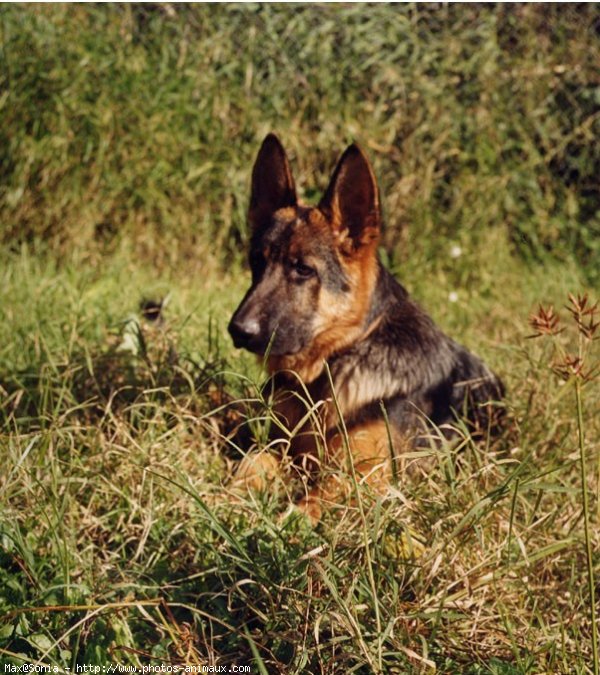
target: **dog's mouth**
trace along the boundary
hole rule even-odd
[[[234,346],[237,348],[243,349],[257,356],[262,357],[266,355],[267,351],[267,347],[262,344],[252,344],[254,343],[236,344],[234,340]]]
[[[236,343],[234,339],[234,347],[243,349],[262,358],[267,358],[271,356],[275,356],[279,357],[286,356],[292,356],[298,353],[302,350],[302,345],[295,346],[291,348],[278,345],[274,340],[267,343],[255,343],[251,342],[241,343]]]

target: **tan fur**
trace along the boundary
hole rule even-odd
[[[253,491],[262,492],[272,486],[274,482],[281,479],[283,475],[281,464],[279,459],[273,454],[267,451],[261,451],[248,454],[239,462],[233,482],[234,487]]]
[[[376,279],[377,260],[373,250],[377,243],[377,239],[373,239],[351,257],[343,255],[344,268],[350,280],[350,292],[344,294],[343,299],[321,288],[319,296],[319,303],[315,313],[316,321],[314,338],[309,346],[297,354],[281,356],[270,356],[267,361],[267,368],[270,374],[283,371],[294,372],[308,385],[322,373],[325,361],[332,355],[355,343],[363,337],[369,327],[364,325]],[[335,231],[336,224],[325,221],[321,226]],[[340,247],[346,241],[343,237],[339,243]],[[317,215],[311,218],[311,224],[315,222]],[[318,218],[323,218],[319,211]]]
[[[344,417],[350,416],[366,404],[372,401],[384,400],[400,390],[398,379],[392,372],[384,372],[379,378],[361,377],[361,364],[353,364],[352,369],[348,368],[347,372],[338,372],[336,380],[336,395],[339,407]]]
[[[383,493],[388,487],[392,474],[392,451],[388,430],[383,421],[373,421],[349,430],[347,435],[348,447],[343,435],[338,433],[332,437],[327,446],[327,462],[328,470],[321,475],[319,483],[309,491],[297,506],[315,523],[320,519],[323,505],[340,503],[349,499],[353,494],[352,467],[358,483],[366,483],[377,493]],[[399,443],[399,438],[394,438],[391,443],[395,445]],[[348,464],[351,460],[353,467]]]

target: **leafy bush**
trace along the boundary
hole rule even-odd
[[[366,147],[380,178],[388,222],[387,246],[402,254],[407,244],[435,249],[444,237],[484,241],[492,227],[505,231],[520,254],[538,257],[576,255],[593,278],[600,267],[600,218],[599,205],[600,143],[597,14],[595,5],[563,6],[307,6],[251,5],[189,6],[165,5],[4,7],[1,15],[0,112],[2,116],[0,170],[0,234],[5,243],[42,238],[61,250],[131,236],[151,254],[194,255],[208,247],[217,254],[239,251],[246,234],[245,216],[250,166],[260,141],[269,129],[279,133],[290,151],[301,185],[310,197],[323,188],[344,143],[356,139]]]

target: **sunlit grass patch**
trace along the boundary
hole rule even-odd
[[[268,672],[346,672],[348,668],[410,671],[473,672],[527,672],[543,667],[554,672],[572,672],[572,664],[589,660],[588,600],[584,580],[579,469],[572,402],[550,373],[547,347],[524,339],[531,332],[527,317],[540,295],[559,305],[565,287],[576,283],[576,273],[562,267],[526,271],[518,262],[501,262],[500,286],[472,299],[472,320],[486,325],[484,332],[465,319],[468,304],[445,303],[444,279],[460,277],[459,269],[436,264],[431,273],[439,279],[438,292],[417,277],[417,261],[404,267],[408,285],[439,313],[440,322],[493,362],[507,380],[511,425],[507,433],[488,447],[465,442],[461,450],[438,448],[426,481],[401,480],[384,498],[359,485],[362,518],[356,501],[327,509],[317,529],[301,517],[285,516],[292,494],[286,487],[273,494],[242,497],[229,484],[235,449],[227,449],[230,430],[246,415],[261,444],[260,373],[252,359],[233,353],[224,333],[227,320],[243,287],[243,271],[225,283],[221,274],[199,280],[205,296],[200,300],[188,268],[157,273],[132,264],[128,254],[111,258],[91,274],[77,275],[69,264],[59,266],[24,253],[7,257],[4,277],[11,302],[4,305],[4,336],[19,335],[22,342],[4,341],[2,376],[3,460],[8,468],[0,485],[3,603],[0,647],[7,653],[62,666],[78,663],[262,663]],[[144,318],[140,300],[170,296],[159,322]],[[589,458],[598,457],[596,417],[585,405]],[[589,383],[584,398],[593,407],[598,384]],[[17,314],[14,304],[28,297],[30,312]],[[501,333],[501,345],[486,336]]]

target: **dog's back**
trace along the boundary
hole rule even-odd
[[[501,409],[498,405],[504,395],[503,383],[479,358],[443,333],[432,320],[409,296],[405,289],[380,265],[377,282],[370,311],[374,320],[379,317],[378,324],[365,340],[359,341],[350,348],[332,357],[329,365],[335,389],[348,423],[382,416],[382,403],[390,420],[396,427],[405,431],[422,429],[428,422],[438,427],[464,419],[473,434],[481,435],[496,428]]]

